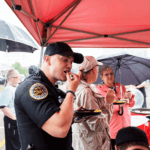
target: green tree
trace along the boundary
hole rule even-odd
[[[11,65],[16,69],[17,69],[20,74],[28,75],[28,68],[22,67],[20,63],[18,62],[14,62],[16,63]]]

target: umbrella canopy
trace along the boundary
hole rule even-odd
[[[147,57],[148,53],[148,50],[136,51],[131,51],[123,50],[119,52],[115,53],[115,50],[111,56],[111,52],[113,51],[107,50],[107,54],[104,55],[97,58],[97,60],[103,63],[103,65],[108,65],[112,67],[114,72],[115,80],[115,82],[121,82],[121,84],[126,85],[135,84],[139,84],[148,79],[150,79],[150,58]],[[100,84],[102,81],[99,74],[98,79],[95,83],[96,84]]]
[[[38,49],[36,48],[38,47],[28,34],[26,33],[20,28],[16,26],[10,24],[2,20],[0,20],[0,51],[13,52],[29,52],[33,53],[33,52]]]
[[[105,48],[116,47],[150,47],[150,21],[149,17],[150,11],[150,1],[148,0],[97,0],[34,0],[5,0],[6,2],[28,30],[34,38],[41,46],[45,46],[49,43],[60,41],[66,42],[72,47],[107,47]]]

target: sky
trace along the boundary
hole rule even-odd
[[[0,52],[0,64],[4,63],[9,64],[14,64],[16,62],[20,62],[23,67],[29,67],[31,65],[39,65],[40,60],[41,48],[38,44],[37,45],[39,49],[40,50],[37,50],[33,53],[26,53],[24,52],[20,53],[16,52],[10,53],[4,52]],[[0,19],[12,24],[13,24],[19,27],[25,31],[31,38],[32,36],[30,34],[23,25],[13,12],[9,7],[4,0],[0,0]],[[82,53],[84,55],[88,56],[90,55],[95,57],[96,58],[100,56],[101,55],[106,52],[106,49],[102,48],[81,48],[73,48],[73,51]],[[117,51],[120,49],[113,49],[113,51]],[[36,43],[37,43],[36,41],[32,38],[35,42]],[[147,54],[150,55],[150,52]]]

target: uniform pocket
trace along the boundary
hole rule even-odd
[[[10,136],[14,136],[13,137],[17,135],[18,137],[18,130],[16,120],[15,122],[8,124],[8,128],[10,132]]]
[[[11,120],[10,124],[9,122],[8,125],[8,129],[9,133],[8,131],[9,137],[10,142],[11,140],[11,145],[12,145],[14,149],[20,149],[21,146],[18,132],[17,124],[15,120]]]

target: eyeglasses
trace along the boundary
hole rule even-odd
[[[13,78],[21,78],[19,77],[10,77]]]
[[[108,77],[110,75],[112,75],[110,76],[114,75],[114,73],[110,73],[110,74],[104,74],[104,76]]]

